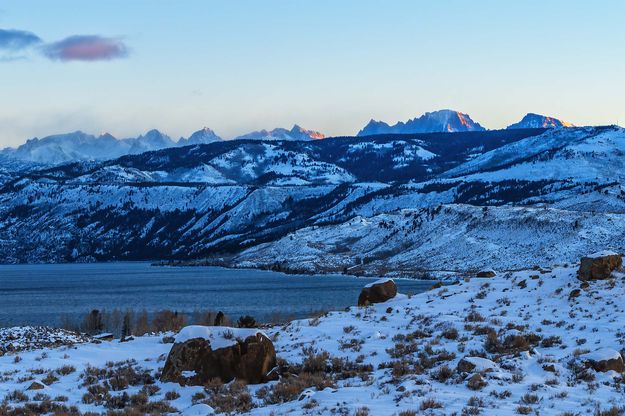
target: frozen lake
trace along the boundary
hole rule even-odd
[[[351,277],[340,275],[320,275],[316,276],[290,275],[270,271],[225,269],[216,267],[158,267],[142,262],[114,263],[31,265],[0,265],[0,326],[25,325],[60,325],[62,316],[82,317],[92,309],[108,310],[129,308],[139,311],[144,309],[150,312],[168,309],[190,314],[195,310],[221,311],[235,319],[242,315],[252,315],[258,320],[266,320],[276,313],[297,318],[307,317],[311,312],[322,310],[336,310],[355,305],[361,288],[376,279]],[[395,280],[401,293],[418,293],[426,290],[435,282],[412,280]]]

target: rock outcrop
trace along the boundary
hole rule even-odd
[[[586,366],[594,369],[595,371],[600,372],[615,371],[619,373],[625,372],[625,366],[621,354],[615,350],[607,348],[603,348],[583,356]]]
[[[166,382],[175,382],[181,385],[204,385],[211,380],[218,379],[225,383],[237,379],[253,384],[267,381],[267,376],[276,365],[276,356],[273,344],[265,334],[256,329],[247,329],[220,327],[190,326],[182,329],[178,335],[168,357],[162,372],[161,381]]]
[[[397,293],[397,289],[396,285],[392,279],[381,279],[365,286],[361,291],[358,300],[358,306],[366,306],[375,303],[381,303],[395,297]]]
[[[468,373],[477,372],[481,373],[490,372],[496,367],[496,364],[492,361],[488,359],[480,357],[465,357],[460,359],[457,365],[457,371],[460,373]]]
[[[582,257],[579,270],[578,271],[578,278],[581,280],[595,280],[608,279],[614,270],[619,269],[622,265],[622,259],[620,255],[616,253],[608,251],[602,251],[588,256]]]
[[[26,389],[30,391],[35,390],[41,390],[46,388],[46,386],[42,383],[38,381],[35,381],[30,384],[30,386]]]

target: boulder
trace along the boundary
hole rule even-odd
[[[609,251],[602,251],[588,256],[582,257],[579,270],[578,271],[578,278],[581,280],[595,280],[608,279],[614,270],[619,269],[622,265],[622,259],[619,254]]]
[[[545,372],[550,372],[555,373],[556,371],[555,365],[553,364],[546,364],[542,366],[542,367]]]
[[[457,367],[457,371],[461,373],[482,372],[491,372],[497,366],[493,361],[480,357],[464,357],[458,362]]]
[[[276,365],[276,355],[274,347],[270,339],[263,333],[256,329],[248,329],[219,327],[189,326],[182,329],[176,337],[167,359],[161,375],[161,382],[175,382],[181,385],[192,385],[201,386],[214,379],[218,379],[225,383],[237,379],[253,384],[265,382],[268,375]]]
[[[625,372],[625,366],[621,354],[615,350],[607,348],[603,348],[591,353],[583,355],[583,358],[587,367],[593,368],[595,371],[600,372],[615,371],[619,373]]]
[[[569,294],[569,299],[573,299],[580,296],[581,294],[581,290],[579,289],[573,289]]]
[[[467,387],[472,390],[480,390],[485,387],[487,383],[480,374],[476,373],[468,379],[467,383]]]
[[[42,383],[38,381],[35,381],[30,384],[30,386],[26,389],[30,391],[35,390],[41,390],[46,388],[46,386]]]
[[[367,285],[362,289],[358,299],[358,306],[366,306],[370,304],[384,302],[396,296],[397,292],[396,285],[392,279],[381,279]]]
[[[486,269],[488,270],[483,270],[478,272],[476,275],[476,277],[481,278],[491,278],[496,276],[496,272],[495,271],[491,269]]]

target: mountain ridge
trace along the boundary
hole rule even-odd
[[[46,165],[56,165],[78,161],[114,159],[125,155],[136,154],[168,148],[211,143],[225,141],[211,129],[204,127],[186,138],[182,137],[175,141],[167,135],[155,129],[150,130],[144,134],[136,137],[118,139],[108,133],[97,136],[79,131],[31,139],[16,148],[6,148],[0,151],[0,161],[12,160],[28,163]],[[372,120],[360,131],[356,137],[389,134],[409,134],[450,132],[487,131],[480,124],[474,121],[467,114],[452,110],[439,110],[432,112],[428,112],[405,122],[399,122],[391,126],[384,122]],[[328,138],[323,134],[314,130],[305,129],[296,124],[290,130],[285,128],[275,128],[271,130],[259,130],[235,137],[231,140],[278,141],[314,141]],[[571,127],[572,124],[553,118],[529,112],[522,120],[509,126],[508,129],[536,128],[550,128]]]
[[[16,148],[7,148],[0,150],[1,160],[7,158],[35,164],[52,165],[92,160],[109,160],[124,156],[169,148],[212,143],[225,141],[210,128],[204,127],[186,138],[182,137],[177,141],[156,129],[152,129],[143,134],[136,137],[118,139],[109,133],[104,133],[98,136],[86,133],[79,130],[73,132],[30,139]],[[316,131],[304,129],[295,124],[291,130],[277,128],[270,131],[264,130],[237,137],[234,139],[273,140],[309,140],[326,138],[323,134]]]
[[[371,135],[386,134],[408,134],[438,132],[454,132],[477,131],[487,130],[478,123],[473,121],[468,114],[462,113],[454,110],[444,109],[431,112],[427,112],[421,116],[411,119],[406,122],[398,122],[394,125],[390,125],[384,122],[372,120],[361,130],[357,134],[359,137]]]
[[[60,262],[126,260],[182,260],[236,267],[273,268],[291,272],[312,272],[307,265],[313,265],[318,272],[342,272],[346,268],[353,274],[380,275],[408,275],[424,267],[428,269],[461,267],[473,259],[487,259],[491,268],[529,267],[538,254],[549,259],[543,249],[557,241],[568,241],[556,255],[567,261],[584,252],[609,247],[623,251],[621,222],[625,224],[625,173],[625,130],[615,126],[562,129],[517,129],[476,132],[370,136],[308,141],[226,141],[194,146],[168,148],[101,162],[82,162],[0,176],[0,254],[5,262]],[[539,234],[546,245],[530,244]],[[507,256],[499,256],[498,247],[507,247]]]
[[[553,117],[547,116],[542,115],[534,113],[527,113],[519,122],[509,125],[506,129],[529,128],[554,128],[571,127],[575,127],[572,123],[561,120]]]

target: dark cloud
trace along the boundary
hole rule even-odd
[[[0,49],[15,51],[25,49],[43,41],[36,35],[30,32],[18,30],[10,30],[0,29]]]
[[[74,35],[66,38],[60,41],[44,45],[42,50],[44,55],[50,59],[64,61],[91,61],[108,60],[127,57],[129,53],[126,46],[119,38],[108,38],[95,35]]]

